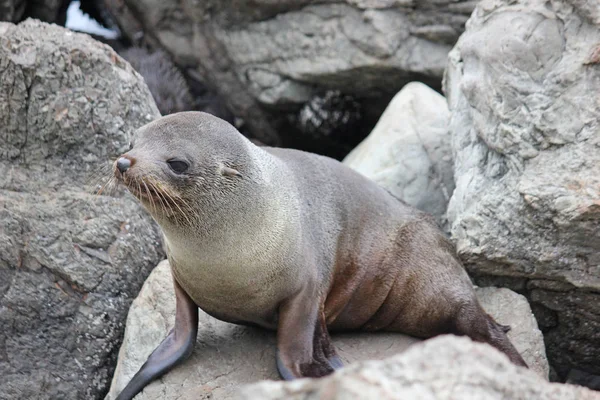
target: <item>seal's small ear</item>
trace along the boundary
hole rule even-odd
[[[226,176],[234,176],[241,177],[242,175],[239,171],[233,168],[228,167],[224,165],[223,165],[221,169],[221,173]]]

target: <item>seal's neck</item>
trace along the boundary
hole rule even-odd
[[[250,259],[260,261],[267,248],[282,245],[281,241],[290,239],[290,234],[282,231],[294,225],[294,220],[299,220],[297,212],[290,202],[289,195],[294,188],[281,186],[287,180],[270,175],[274,172],[285,174],[284,165],[270,165],[266,163],[277,164],[277,160],[261,149],[254,155],[260,158],[252,162],[257,166],[254,177],[245,176],[234,191],[218,197],[210,204],[204,205],[195,217],[194,226],[190,227],[174,225],[165,221],[158,221],[163,231],[170,256],[177,262],[193,260],[197,264],[229,266],[244,264]]]

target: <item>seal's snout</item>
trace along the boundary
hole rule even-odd
[[[121,174],[125,173],[131,166],[132,165],[131,160],[125,157],[121,157],[117,160],[116,165],[118,170],[119,170]]]

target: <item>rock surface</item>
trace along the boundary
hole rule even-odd
[[[95,42],[87,36],[33,20],[28,20],[18,25],[0,22],[0,222],[0,377],[0,399],[96,399],[106,392],[123,332],[128,307],[151,269],[164,256],[157,227],[132,197],[118,190],[112,195],[93,195],[93,183],[110,170],[109,160],[126,150],[131,132],[159,115],[148,90],[141,77],[109,47]]]
[[[242,385],[256,382],[263,379],[279,379],[275,364],[275,350],[276,342],[274,333],[259,329],[239,326],[219,321],[200,311],[199,331],[196,347],[190,359],[147,387],[136,399],[140,400],[213,398],[218,399],[231,399]],[[175,301],[169,264],[164,260],[155,268],[132,305],[127,320],[127,327],[115,374],[107,400],[113,400],[174,325]],[[507,289],[481,288],[476,291],[484,308],[502,324],[512,325],[509,337],[533,370],[545,378],[548,374],[548,365],[545,356],[543,340],[526,300],[521,296]],[[420,340],[402,334],[386,333],[371,334],[354,333],[333,335],[334,344],[340,356],[346,364],[364,360],[381,359],[403,351]]]
[[[370,135],[344,158],[343,163],[373,180],[410,205],[434,215],[439,223],[443,225],[447,204],[454,189],[453,168],[448,124],[450,116],[445,98],[425,85],[414,81],[407,85],[393,98]]]
[[[474,342],[467,338],[445,335],[413,346],[402,354],[384,360],[361,363],[344,369],[326,378],[300,380],[292,382],[263,382],[242,388],[235,400],[314,400],[318,399],[339,400],[377,400],[381,399],[398,400],[500,400],[504,399],[519,400],[541,399],[548,400],[600,400],[600,393],[581,387],[548,382],[531,371],[511,364],[503,354],[490,346]]]
[[[600,21],[596,2],[528,0],[485,0],[478,5],[467,25],[467,29],[450,55],[445,87],[451,112],[456,189],[449,205],[448,213],[460,257],[480,283],[506,285],[527,295],[545,336],[550,363],[564,380],[572,367],[600,376],[600,203],[600,104],[597,100],[600,89]]]
[[[144,32],[145,38],[170,52],[179,66],[195,68],[207,83],[227,101],[229,108],[246,121],[251,132],[266,145],[285,144],[286,139],[279,132],[285,131],[285,119],[274,118],[275,112],[296,112],[314,97],[328,90],[337,90],[361,100],[366,114],[379,116],[392,96],[406,83],[413,80],[422,80],[439,85],[449,51],[458,38],[476,2],[461,0],[328,0],[316,2],[308,0],[258,1],[223,2],[214,0],[197,2],[186,0],[174,4],[157,0],[125,0],[124,7],[112,6],[115,17],[125,34],[138,35],[140,30]]]

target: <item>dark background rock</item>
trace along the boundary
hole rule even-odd
[[[448,215],[459,254],[479,284],[505,285],[525,294],[530,300],[545,337],[549,359],[557,374],[557,379],[575,381],[580,374],[570,372],[575,369],[593,375],[600,375],[600,209],[600,104],[597,100],[600,92],[600,20],[590,9],[590,3],[574,0],[560,1],[528,0],[486,0],[479,3],[467,25],[467,29],[449,56],[445,87],[452,116],[450,126],[453,137],[456,187],[448,208]],[[583,384],[594,380],[588,377],[579,382]]]
[[[133,46],[129,47],[122,47],[109,42],[108,44],[119,49],[118,53],[142,76],[149,89],[158,108],[162,115],[194,110],[208,112],[233,124],[240,128],[234,116],[223,103],[218,96],[214,95],[203,83],[190,74],[186,76],[173,62],[168,54],[161,50],[150,50],[144,47]]]
[[[162,115],[179,112],[194,110],[194,105],[190,89],[182,73],[174,64],[166,53],[160,50],[152,52],[142,47],[131,47],[119,53],[135,70],[143,76],[157,106]]]
[[[186,70],[195,71],[204,83],[225,102],[228,109],[244,122],[249,135],[268,145],[280,145],[305,149],[341,158],[369,133],[391,98],[407,82],[419,80],[439,89],[448,51],[458,38],[474,5],[474,1],[388,1],[384,0],[336,1],[236,1],[168,2],[153,0],[106,0],[107,5],[125,36],[132,40],[141,40],[157,48],[163,48],[172,55],[175,63]],[[317,129],[311,124],[303,124],[303,110],[309,109],[332,90],[353,101],[335,103],[331,120],[318,126],[340,126],[339,133],[331,135],[330,129]],[[340,125],[335,114],[353,116]]]
[[[122,337],[128,308],[151,269],[164,256],[157,227],[131,196],[118,189],[111,195],[94,195],[95,183],[110,170],[110,160],[127,149],[131,131],[160,115],[141,77],[110,48],[80,34],[28,19],[19,25],[0,23],[0,219],[0,393],[0,399],[67,399],[98,398],[106,392]]]
[[[353,149],[364,136],[364,131],[369,127],[361,127],[363,120],[363,114],[362,105],[353,96],[345,94],[337,90],[329,90],[320,95],[316,95],[303,105],[301,109],[295,114],[290,115],[290,121],[297,130],[297,134],[285,138],[288,147],[300,148],[304,150],[327,155],[334,158],[341,159]]]
[[[17,22],[29,17],[38,19],[47,22],[56,23],[60,25],[64,25],[66,20],[66,12],[71,0],[0,0],[0,21]]]
[[[26,4],[26,0],[0,0],[0,21],[7,21],[11,22],[20,20],[25,12]]]

